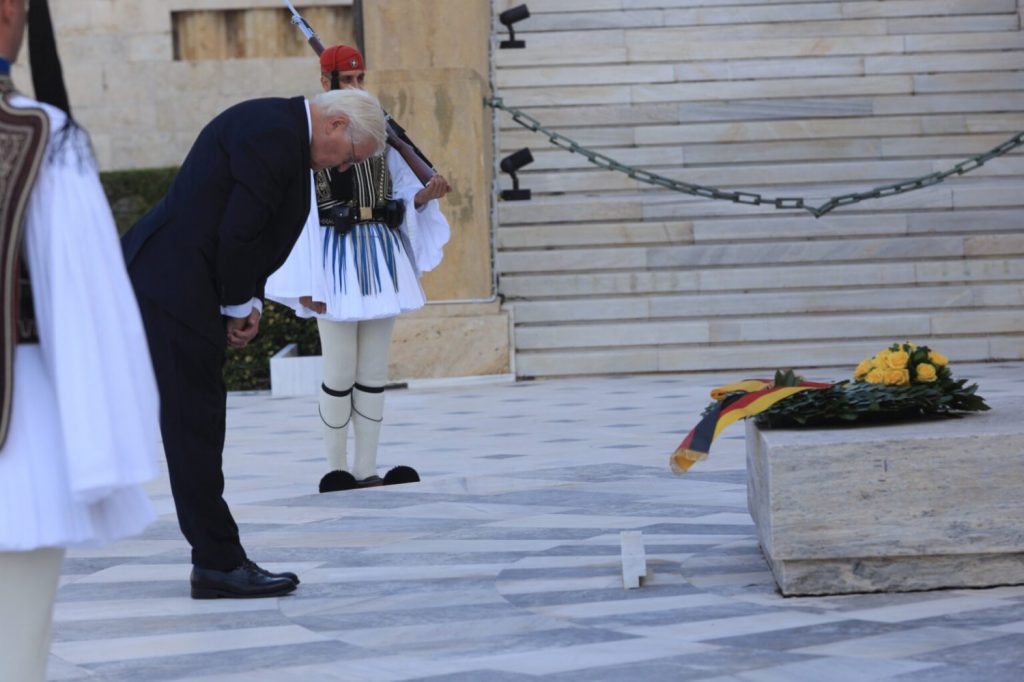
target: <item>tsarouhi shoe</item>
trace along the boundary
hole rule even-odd
[[[384,482],[379,476],[375,475],[370,476],[365,478],[357,481],[357,485],[359,488],[374,487],[380,486],[384,484]]]
[[[403,465],[400,465],[393,468],[386,473],[383,480],[384,485],[389,485],[411,483],[418,482],[421,480],[416,470],[411,467]]]
[[[338,491],[350,490],[358,487],[358,483],[352,474],[343,470],[334,470],[324,475],[319,484],[319,492],[324,493]]]

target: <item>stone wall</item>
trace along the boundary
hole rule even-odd
[[[90,131],[102,170],[127,169],[178,165],[202,126],[223,109],[241,100],[255,97],[312,94],[318,90],[318,67],[311,49],[298,39],[287,45],[289,55],[277,58],[174,60],[174,12],[250,10],[279,10],[285,31],[299,32],[287,24],[287,12],[280,0],[49,0],[71,102],[77,117]],[[301,9],[312,6],[349,14],[352,0],[317,0],[294,3]],[[20,65],[14,75],[22,89],[31,90],[26,65]]]
[[[494,289],[491,206],[493,168],[492,113],[481,103],[490,90],[490,43],[491,9],[488,0],[376,0],[364,4],[364,42],[368,71],[386,109],[397,119],[455,188],[442,204],[452,228],[452,239],[445,250],[445,261],[422,279],[430,300],[462,302],[428,307],[417,314],[400,318],[396,328],[391,371],[392,378],[436,377],[510,373],[509,314],[501,310]]]

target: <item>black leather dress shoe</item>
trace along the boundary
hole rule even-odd
[[[243,564],[252,568],[266,576],[273,578],[277,578],[281,577],[289,579],[297,585],[300,584],[300,580],[296,574],[292,572],[288,572],[274,573],[257,565],[256,563],[248,559],[247,558]]]
[[[248,562],[230,571],[221,571],[194,566],[191,575],[191,595],[193,599],[274,597],[288,594],[296,589],[296,583],[285,577],[270,577],[252,562]]]

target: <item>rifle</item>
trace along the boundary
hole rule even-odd
[[[412,144],[404,139],[404,130],[399,127],[387,112],[384,112],[387,125],[387,143],[397,150],[420,181],[425,185],[429,182],[436,172],[417,151]],[[291,22],[299,28],[318,57],[326,49],[321,40],[305,19],[298,12],[290,0],[283,0],[292,14]]]

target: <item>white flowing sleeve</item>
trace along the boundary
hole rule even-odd
[[[50,409],[63,437],[70,492],[76,503],[91,504],[110,499],[155,477],[159,455],[158,394],[142,321],[125,266],[114,221],[95,169],[78,159],[70,143],[56,159],[48,151],[27,207],[25,249],[43,358],[58,397]],[[59,130],[64,120],[63,112],[47,106],[53,131]]]
[[[265,288],[266,298],[291,307],[299,316],[306,317],[311,316],[311,312],[299,303],[300,296],[310,296],[319,301],[325,284],[323,269],[317,265],[321,256],[321,230],[315,195],[313,176],[311,172],[310,177],[311,208],[303,229],[284,264],[268,278]]]
[[[435,200],[429,201],[420,211],[416,210],[414,200],[415,194],[424,187],[405,161],[397,151],[389,147],[387,151],[387,160],[392,179],[394,196],[405,201],[405,217],[401,230],[412,252],[411,259],[418,274],[432,270],[440,263],[443,257],[443,248],[450,239],[450,227],[439,207],[439,202]]]

